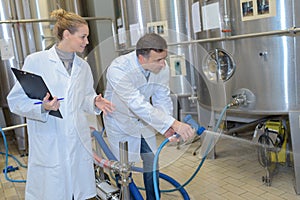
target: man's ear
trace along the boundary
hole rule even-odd
[[[141,55],[138,55],[138,60],[140,64],[144,64],[145,62],[145,57]]]

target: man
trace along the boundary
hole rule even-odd
[[[152,170],[154,155],[156,148],[156,142],[155,133],[158,132],[168,137],[176,132],[185,140],[193,136],[195,131],[188,125],[178,121],[172,117],[173,104],[170,97],[169,80],[169,68],[166,63],[167,51],[167,43],[161,36],[152,33],[142,36],[137,43],[135,51],[117,58],[112,62],[107,71],[107,85],[105,94],[105,98],[113,103],[116,107],[113,113],[104,116],[104,122],[111,149],[115,156],[119,159],[119,141],[128,141],[129,161],[134,162],[139,161],[140,155],[143,161],[143,175],[147,199],[150,200],[155,199],[153,183]]]

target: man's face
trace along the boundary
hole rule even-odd
[[[139,60],[145,70],[148,70],[156,74],[160,72],[162,68],[164,68],[166,64],[165,61],[165,60],[167,56],[167,50],[165,50],[159,53],[154,51],[155,50],[151,50],[148,58],[146,57],[140,56]]]

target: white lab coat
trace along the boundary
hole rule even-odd
[[[26,186],[25,199],[30,200],[54,200],[71,200],[73,194],[75,200],[81,200],[90,198],[96,195],[93,164],[92,150],[89,126],[84,112],[97,114],[101,111],[94,108],[94,99],[96,94],[93,88],[93,78],[88,63],[76,55],[74,59],[71,76],[67,72],[62,62],[56,53],[54,45],[50,50],[39,52],[29,55],[26,59],[22,69],[42,76],[52,95],[65,98],[60,103],[60,109],[63,119],[55,117],[46,113],[41,113],[41,105],[33,105],[37,100],[28,98],[17,81],[7,98],[10,110],[14,113],[26,117],[27,121],[29,148],[28,169]]]
[[[143,136],[154,153],[156,150],[156,142],[155,135],[156,131],[163,135],[175,120],[172,116],[173,105],[170,97],[169,80],[169,67],[167,66],[161,70],[158,74],[150,73],[149,82],[142,72],[135,51],[117,58],[116,58],[109,67],[107,71],[107,85],[105,93],[105,97],[109,100],[116,106],[116,110],[111,114],[104,116],[104,123],[111,149],[114,155],[119,159],[119,141],[128,141],[129,161],[136,162],[140,160],[140,154],[141,136]],[[151,98],[152,105],[151,106],[150,99]]]

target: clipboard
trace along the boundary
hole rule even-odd
[[[50,94],[49,100],[50,100],[54,99],[49,90],[41,76],[28,72],[14,68],[11,68],[11,69],[16,77],[27,96],[32,99],[38,99],[42,101],[48,91],[49,95]],[[55,111],[50,111],[49,114],[56,117],[63,118],[59,110]]]

